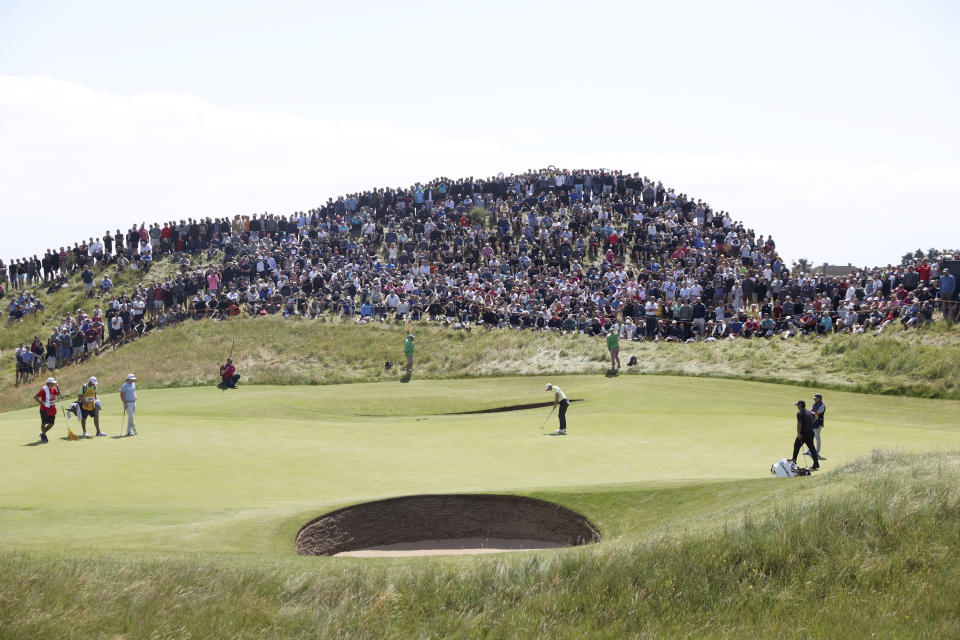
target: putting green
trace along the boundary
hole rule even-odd
[[[47,445],[36,445],[39,422],[36,409],[0,414],[0,540],[6,548],[83,548],[109,541],[111,549],[293,553],[293,536],[300,524],[332,507],[365,500],[416,493],[581,491],[769,477],[770,464],[791,453],[795,400],[812,396],[808,388],[715,379],[624,375],[619,377],[575,376],[422,381],[314,387],[245,387],[224,393],[212,388],[140,390],[137,438],[119,438],[122,418],[116,392],[105,393],[102,426],[110,437],[68,442],[62,413]],[[830,392],[823,441],[827,469],[881,447],[915,450],[955,448],[960,444],[960,429],[955,418],[960,402]],[[568,411],[569,436],[545,438],[544,433],[556,427],[556,416],[540,431],[549,408],[469,415],[451,413],[551,400],[542,387],[548,379],[579,400]]]

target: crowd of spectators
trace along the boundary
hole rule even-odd
[[[34,296],[32,292],[28,291],[19,291],[14,295],[10,296],[10,299],[7,305],[7,319],[6,326],[9,327],[12,323],[22,320],[32,314],[42,312],[45,308],[43,304],[38,297]],[[0,284],[0,298],[3,298],[2,284]]]
[[[841,277],[790,273],[771,236],[758,235],[725,212],[642,175],[603,170],[561,170],[552,168],[515,175],[452,180],[441,178],[404,188],[382,188],[331,198],[321,207],[289,215],[259,214],[141,224],[5,265],[0,261],[0,273],[17,298],[10,300],[9,322],[36,306],[25,291],[45,286],[50,292],[64,285],[68,276],[79,271],[84,293],[105,306],[64,318],[43,349],[49,362],[52,342],[56,365],[97,354],[103,343],[122,343],[155,328],[192,318],[220,319],[235,315],[346,316],[359,323],[397,319],[441,322],[457,328],[512,328],[601,335],[615,329],[624,340],[708,341],[816,333],[881,331],[895,322],[917,327],[933,321],[935,306],[955,320],[955,279],[935,261],[867,270]],[[117,291],[103,267],[140,270],[143,282],[129,291]],[[175,275],[148,280],[155,259],[176,260]]]

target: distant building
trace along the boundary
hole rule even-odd
[[[825,263],[822,265],[814,269],[814,271],[828,277],[839,277],[852,275],[857,272],[859,268],[848,263],[847,265],[830,265]]]

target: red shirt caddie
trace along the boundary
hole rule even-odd
[[[52,388],[44,386],[35,395],[41,402],[40,408],[43,413],[48,416],[56,415],[57,411],[56,401],[59,395],[59,391],[56,387]]]

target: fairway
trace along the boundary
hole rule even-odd
[[[0,540],[6,548],[86,548],[94,541],[110,538],[110,549],[294,554],[293,537],[300,524],[332,508],[365,500],[421,493],[549,491],[571,493],[664,487],[746,479],[770,479],[770,463],[791,453],[795,400],[812,396],[811,390],[780,385],[699,378],[597,375],[548,378],[530,377],[308,387],[245,386],[226,394],[212,388],[141,390],[137,416],[139,437],[119,438],[121,416],[115,394],[105,395],[102,427],[111,437],[68,443],[62,413],[47,445],[35,445],[38,421],[35,409],[0,414],[0,448],[4,450],[0,487]],[[823,441],[826,471],[879,447],[913,450],[946,449],[960,447],[960,432],[955,419],[958,402],[830,392]],[[542,433],[539,429],[550,408],[468,415],[461,412],[551,400],[543,390],[545,380],[559,385],[576,401],[568,412],[569,436],[545,437],[556,425],[555,414]]]

